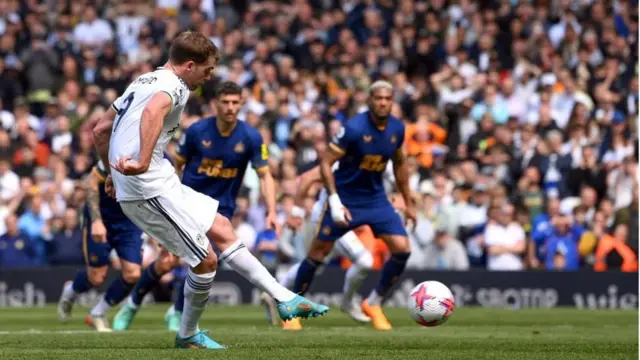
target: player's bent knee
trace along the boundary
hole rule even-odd
[[[173,269],[179,263],[178,258],[174,256],[171,253],[167,252],[161,254],[160,258],[156,262],[156,273],[161,276],[167,273]]]
[[[100,287],[103,284],[107,274],[107,267],[105,266],[106,267],[94,268],[88,268],[88,272],[87,273],[89,282],[96,288]]]
[[[392,253],[410,253],[410,244],[408,238],[404,236],[392,236],[386,240],[387,245]]]
[[[131,266],[129,267],[123,268],[122,272],[122,276],[126,283],[133,284],[137,282],[140,278],[141,274],[141,270],[139,266]]]
[[[316,240],[312,244],[310,249],[308,253],[308,257],[314,260],[319,262],[323,262],[325,258],[329,255],[333,247],[333,243],[327,242],[321,242]]]
[[[364,251],[357,258],[355,263],[360,269],[370,271],[368,270],[372,270],[374,260],[372,254],[368,251]]]
[[[207,257],[200,262],[197,266],[192,269],[193,272],[197,274],[207,274],[216,271],[218,262],[218,259],[215,253],[210,252]]]
[[[209,230],[206,235],[221,252],[223,252],[237,241],[237,238],[233,229],[233,227],[229,219],[224,216],[218,213],[215,218],[212,226]]]

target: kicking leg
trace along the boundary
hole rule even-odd
[[[296,317],[313,317],[321,315],[328,311],[328,307],[314,303],[290,291],[276,281],[276,280],[262,264],[251,254],[241,240],[237,239],[230,221],[225,217],[221,215],[217,215],[212,226],[207,235],[221,252],[220,259],[256,286],[268,294],[278,302],[278,309],[280,317],[286,320]]]
[[[121,269],[121,276],[116,279],[111,283],[102,299],[95,305],[86,318],[87,324],[94,327],[101,332],[112,331],[105,317],[105,313],[113,306],[117,305],[125,299],[140,278],[140,265],[138,264],[121,259],[122,268]]]

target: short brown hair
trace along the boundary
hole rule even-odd
[[[217,61],[219,57],[217,47],[204,35],[198,32],[189,31],[185,31],[176,36],[172,42],[169,52],[169,60],[175,64],[182,64],[188,61],[193,61],[198,64],[203,64],[213,57]]]
[[[217,96],[220,97],[226,95],[242,95],[242,88],[238,85],[235,83],[231,81],[224,81],[219,87],[217,91]]]

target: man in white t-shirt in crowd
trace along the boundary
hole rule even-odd
[[[487,253],[487,269],[497,271],[515,271],[523,269],[522,255],[526,247],[526,236],[523,229],[515,220],[514,213],[515,209],[513,205],[509,204],[505,204],[495,211],[495,218],[490,219],[484,234],[484,241]]]

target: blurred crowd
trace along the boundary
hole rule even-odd
[[[637,271],[638,237],[638,37],[638,0],[295,0],[291,1],[203,0],[111,1],[103,0],[0,0],[0,267],[83,264],[81,215],[85,194],[82,181],[97,159],[90,129],[133,78],[165,63],[169,41],[180,31],[191,29],[205,33],[223,52],[214,79],[191,96],[182,123],[184,128],[205,116],[214,115],[213,96],[217,82],[233,80],[245,88],[241,119],[258,128],[270,152],[270,167],[278,183],[279,209],[283,224],[290,209],[298,175],[317,164],[315,145],[336,133],[342,121],[366,109],[367,87],[376,79],[388,79],[396,87],[393,113],[407,124],[405,144],[411,169],[410,183],[419,209],[418,223],[410,229],[412,248],[411,269],[568,270],[582,269]],[[249,170],[233,221],[239,236],[249,243],[264,232],[264,212],[257,175]],[[305,229],[281,238],[282,261],[296,261],[306,254]],[[402,201],[392,198],[400,210]],[[387,177],[390,191],[394,178]]]

